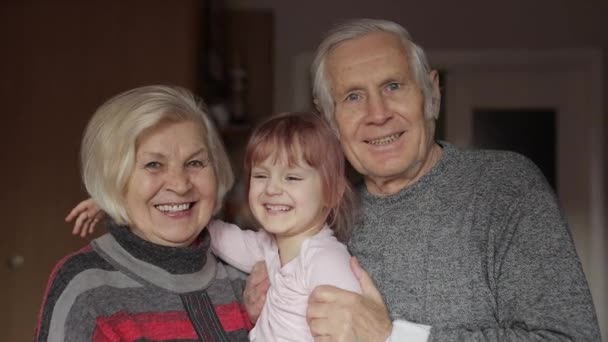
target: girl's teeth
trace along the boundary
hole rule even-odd
[[[266,207],[268,210],[275,211],[287,211],[291,208],[289,206],[283,205],[266,205]]]

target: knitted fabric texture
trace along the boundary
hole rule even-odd
[[[462,151],[442,141],[443,156],[431,171],[414,184],[393,195],[382,197],[372,195],[362,186],[360,190],[362,203],[360,217],[349,246],[351,251],[375,280],[393,318],[432,326],[430,341],[511,341],[549,340],[600,341],[599,330],[589,290],[566,223],[559,209],[555,195],[536,166],[528,159],[516,153],[493,151]]]
[[[201,239],[191,247],[177,248],[157,245],[141,239],[124,227],[110,225],[108,234],[92,241],[89,245],[77,252],[67,256],[58,263],[50,276],[39,318],[36,335],[36,341],[166,341],[171,340],[198,341],[198,337],[185,309],[184,300],[207,295],[212,305],[207,307],[210,315],[215,316],[229,341],[247,341],[247,331],[250,327],[250,323],[240,303],[244,281],[241,273],[216,261],[209,251],[209,237],[204,230]]]

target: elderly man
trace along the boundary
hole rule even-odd
[[[363,268],[353,261],[353,269],[360,279],[363,291],[361,295],[327,286],[317,287],[309,299],[308,319],[311,330],[319,341],[455,341],[508,341],[551,340],[600,341],[599,329],[589,290],[569,233],[554,194],[535,165],[527,159],[514,153],[493,151],[463,151],[445,142],[435,142],[434,135],[440,100],[437,73],[430,70],[423,51],[400,25],[388,21],[363,19],[346,23],[332,30],[320,45],[312,68],[315,103],[339,134],[347,159],[365,179],[360,189],[361,213],[349,247]],[[252,275],[245,295],[251,304],[265,282],[258,283],[264,274]]]

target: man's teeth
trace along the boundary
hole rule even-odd
[[[287,211],[291,209],[291,207],[286,205],[275,205],[267,204],[264,206],[268,209],[266,210],[277,211]]]
[[[188,203],[183,203],[181,204],[172,204],[158,205],[156,206],[160,211],[165,212],[177,212],[186,210],[190,208],[190,204]]]
[[[391,143],[400,137],[401,133],[397,133],[386,137],[374,140],[369,140],[368,143],[374,145],[383,145]]]

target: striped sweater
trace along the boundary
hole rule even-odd
[[[244,283],[242,274],[216,260],[209,252],[209,236],[205,230],[196,246],[179,248],[156,245],[141,239],[124,227],[110,225],[109,232],[75,253],[67,256],[58,263],[50,276],[40,312],[36,332],[36,341],[165,341],[169,340],[198,341],[197,332],[205,336],[204,341],[248,341],[247,334],[250,324],[240,301]],[[203,313],[201,320],[190,320],[186,305]]]

